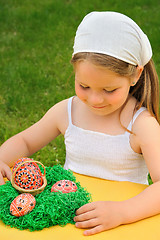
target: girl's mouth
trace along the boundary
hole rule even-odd
[[[105,106],[92,106],[93,108],[100,109],[107,107]]]

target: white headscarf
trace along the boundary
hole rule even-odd
[[[144,66],[148,63],[152,56],[152,51],[150,43],[147,37],[140,28],[133,20],[126,16],[122,14],[115,12],[92,12],[86,15],[80,24],[77,30],[74,43],[74,50],[73,55],[80,52],[89,52],[100,53],[108,55],[124,61],[131,64],[136,65],[140,65]]]

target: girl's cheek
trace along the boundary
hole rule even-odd
[[[84,90],[79,86],[77,85],[79,84],[75,84],[75,91],[77,96],[81,99],[82,99],[86,97],[86,91]]]
[[[107,96],[108,102],[110,102],[110,104],[124,103],[126,100],[128,96],[128,92],[126,91],[118,90],[112,94]]]
[[[108,95],[107,98],[108,103],[113,104],[114,104],[120,101],[120,95],[115,93],[114,94]]]

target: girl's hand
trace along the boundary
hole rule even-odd
[[[76,211],[76,215],[73,220],[77,223],[74,225],[78,228],[91,228],[88,230],[84,231],[84,235],[92,235],[118,226],[122,224],[123,223],[122,216],[122,210],[121,203],[123,202],[121,202],[100,201],[96,202],[93,202],[85,205],[80,208]]]
[[[5,182],[3,178],[3,177],[7,177],[9,181],[10,179],[11,181],[11,175],[12,175],[10,167],[6,164],[0,161],[0,185],[1,185],[5,184]]]

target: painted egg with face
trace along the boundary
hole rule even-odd
[[[15,164],[13,168],[12,173],[16,172],[14,176],[14,183],[19,187],[26,190],[31,190],[40,188],[43,184],[43,180],[41,171],[37,163],[33,162],[25,162],[28,161],[33,161],[33,159],[25,158],[21,158],[23,159],[19,159]],[[20,165],[21,163],[25,163],[21,165]]]
[[[64,193],[75,192],[77,191],[77,187],[75,183],[69,180],[61,180],[57,182],[52,186],[51,191],[52,192],[60,192]]]
[[[11,214],[17,217],[23,216],[29,213],[34,209],[36,202],[35,197],[32,195],[28,193],[25,193],[18,195],[12,202],[10,206],[10,210]]]

